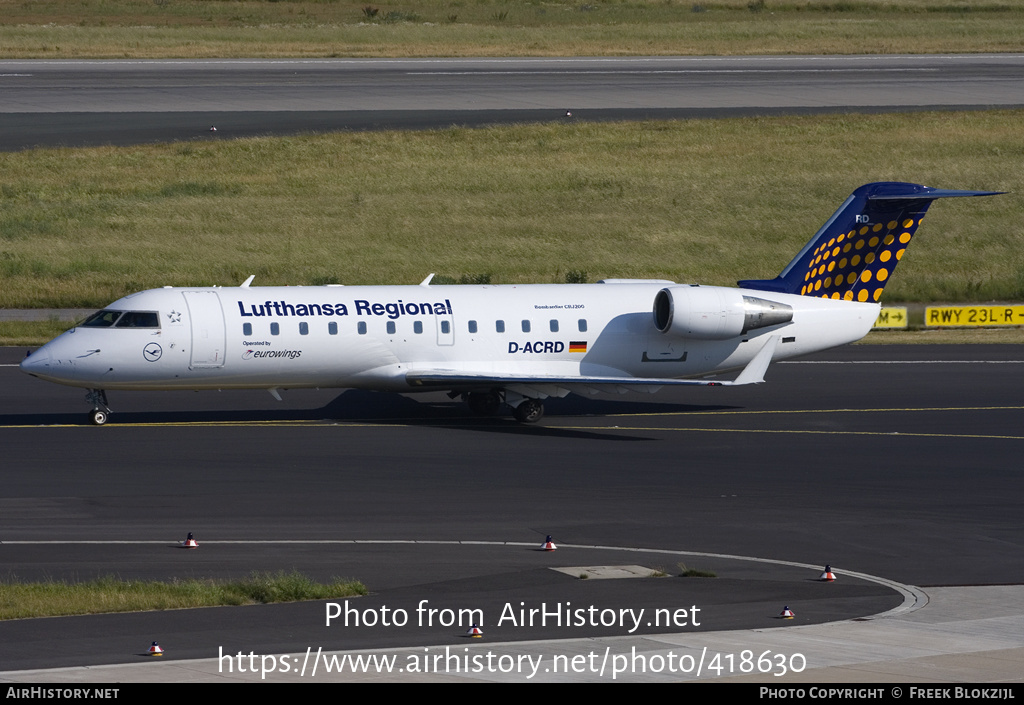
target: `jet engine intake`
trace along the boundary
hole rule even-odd
[[[664,334],[693,339],[710,340],[723,340],[745,334],[749,331],[790,322],[793,317],[793,309],[789,305],[742,294],[740,290],[715,287],[684,286],[662,288],[655,297],[653,311],[655,327]]]

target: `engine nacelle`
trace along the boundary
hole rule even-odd
[[[684,286],[662,288],[655,297],[653,311],[655,327],[662,333],[686,338],[706,340],[724,340],[744,334],[748,331],[789,322],[793,316],[792,306],[742,294],[742,290],[714,287]]]

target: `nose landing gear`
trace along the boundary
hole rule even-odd
[[[109,420],[110,410],[107,401],[105,390],[89,389],[85,400],[93,405],[93,409],[89,414],[90,423],[99,426],[103,425]]]

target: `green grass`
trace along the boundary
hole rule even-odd
[[[692,577],[713,578],[717,577],[716,572],[698,569],[688,569],[680,573],[678,577]]]
[[[297,572],[274,574],[255,573],[246,579],[232,582],[190,579],[170,582],[146,581],[127,581],[112,577],[78,583],[55,581],[27,583],[11,582],[0,583],[0,619],[12,619],[53,616],[173,609],[341,598],[368,594],[361,582],[336,579],[328,584],[318,583]]]
[[[70,321],[61,321],[54,318],[42,321],[0,321],[0,346],[39,346],[73,326],[74,322]]]
[[[949,329],[899,330],[873,331],[856,344],[875,345],[900,344],[1009,344],[1020,345],[1024,344],[1024,328],[1007,328]]]
[[[884,301],[1015,301],[1024,299],[1024,232],[1023,111],[998,111],[738,119],[608,124],[573,123],[414,132],[351,133],[148,146],[34,150],[0,154],[0,308],[100,307],[130,292],[161,286],[236,285],[255,273],[255,285],[418,283],[431,271],[458,281],[487,276],[495,283],[564,282],[568,276],[661,278],[730,286],[738,279],[774,277],[855,187],[873,180],[908,180],[942,187],[1006,190],[1009,196],[937,202],[886,290]]]
[[[0,58],[316,57],[686,55],[828,53],[923,53],[1020,51],[1024,46],[1024,5],[1010,0],[819,0],[781,1],[719,0],[710,2],[685,0],[529,0],[415,0],[381,4],[340,0],[0,0]],[[378,9],[372,17],[364,8]]]

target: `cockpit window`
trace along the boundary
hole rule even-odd
[[[89,327],[104,328],[108,327],[127,328],[145,328],[160,329],[159,312],[151,311],[134,311],[102,310],[93,314],[80,324],[83,327]]]
[[[128,311],[116,322],[116,327],[121,328],[160,328],[158,312],[136,311]]]
[[[111,327],[123,313],[122,311],[110,310],[102,310],[93,314],[80,324],[83,327]]]

